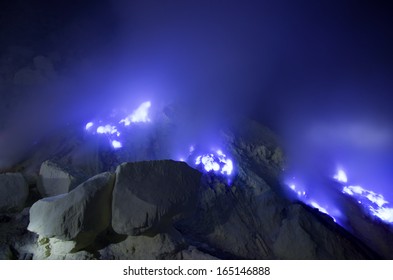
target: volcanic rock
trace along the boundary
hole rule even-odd
[[[15,213],[11,213],[0,215],[0,243],[1,251],[5,254],[4,257],[9,257],[13,259],[31,259],[36,246],[35,244],[37,237],[35,234],[26,230],[29,222],[29,208],[24,208],[21,212]]]
[[[160,228],[164,228],[171,223],[173,217],[179,214],[188,212],[195,205],[196,197],[200,181],[201,173],[182,162],[177,162],[170,160],[163,160],[161,161],[149,161],[121,164],[116,170],[117,177],[113,193],[112,216],[112,225],[114,230],[119,234],[136,235],[149,231],[150,233],[157,232]]]
[[[7,173],[5,174],[0,174],[0,213],[8,212],[12,212],[19,211],[23,209],[29,192],[28,186],[23,176],[19,173]]]
[[[188,240],[197,240],[209,245],[207,252],[211,255],[220,258],[249,259],[376,259],[377,255],[338,225],[328,216],[301,204],[293,203],[282,198],[268,185],[264,183],[254,187],[247,186],[242,180],[235,180],[231,187],[217,181],[207,179],[202,188],[198,201],[197,211],[193,219],[187,219],[177,222],[175,226]]]
[[[219,259],[209,254],[205,253],[201,251],[195,247],[193,246],[191,246],[186,249],[185,249],[178,253],[179,257],[179,259],[190,260],[217,260]]]
[[[27,229],[38,234],[42,237],[55,237],[62,240],[72,240],[77,242],[75,250],[82,248],[93,242],[96,235],[103,231],[110,225],[111,213],[111,194],[114,182],[114,174],[107,172],[95,176],[80,185],[69,193],[42,199],[33,204],[30,210],[30,223]]]
[[[94,254],[84,251],[72,252],[77,245],[75,241],[66,241],[55,238],[47,238],[43,237],[39,238],[37,243],[38,245],[34,252],[33,259],[40,260],[44,259],[55,260],[80,260],[95,259]]]
[[[0,244],[0,260],[11,260],[13,257],[13,255],[9,245],[4,244]]]
[[[378,258],[378,256],[339,226],[328,216],[317,211],[315,212],[308,210],[307,206],[299,204],[293,204],[286,209],[287,215],[282,221],[280,231],[273,246],[273,250],[277,258],[284,259],[370,259]]]
[[[40,169],[37,185],[38,190],[42,197],[55,196],[60,194],[64,194],[69,192],[79,184],[82,176],[75,175],[76,173],[66,169],[54,162],[48,160],[43,162]]]
[[[166,233],[162,233],[151,237],[147,236],[129,236],[122,242],[111,244],[105,248],[99,251],[100,254],[103,259],[119,259],[123,260],[130,259],[176,259],[178,254],[185,246],[184,241],[180,238],[176,238],[172,235]]]

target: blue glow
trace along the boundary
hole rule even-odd
[[[230,176],[233,172],[233,161],[230,159],[226,157],[228,156],[221,151],[222,150],[218,150],[215,152],[209,153],[196,156],[194,162],[196,166],[198,166],[202,165],[204,170],[207,172],[212,172],[223,175]]]
[[[148,113],[149,113],[149,109],[151,106],[151,102],[149,101],[145,101],[147,102],[142,103],[137,109],[133,111],[133,113],[124,118],[119,121],[119,123],[123,123],[125,126],[129,126],[131,123],[146,122],[150,122],[150,119]]]
[[[327,209],[321,206],[316,202],[315,201],[311,201],[310,204],[312,206],[315,208],[316,208],[321,212],[326,214],[330,216],[327,210],[325,210]]]
[[[348,178],[346,173],[340,168],[332,178],[341,184],[341,194],[353,197],[366,213],[378,218],[386,223],[393,223],[393,208],[385,197],[381,194],[377,193],[358,184],[354,185],[346,184],[350,181]],[[324,205],[316,201],[315,197],[310,197],[303,188],[299,187],[294,181],[294,176],[291,181],[287,185],[290,190],[295,193],[298,199],[311,206],[320,210],[320,211],[329,215],[336,221],[335,217],[342,216],[341,211],[337,210],[333,203],[328,203],[331,207]]]
[[[114,149],[118,149],[123,147],[122,146],[121,142],[117,141],[118,140],[113,140],[111,143]]]
[[[151,122],[149,115],[149,110],[151,107],[151,101],[146,101],[141,104],[129,115],[117,121],[113,115],[106,119],[112,120],[110,121],[97,121],[98,126],[91,122],[87,123],[85,127],[87,131],[94,135],[105,135],[108,139],[110,144],[113,149],[118,149],[123,147],[123,145],[120,137],[127,128],[128,132],[132,127],[132,123],[144,123]],[[205,172],[212,172],[218,175],[228,177],[228,180],[233,175],[234,163],[221,149],[213,150],[208,153],[197,154],[197,145],[190,145],[188,148],[188,156],[186,160],[183,156],[176,155],[172,157],[180,161],[191,162],[201,170]]]
[[[108,138],[112,148],[117,149],[122,148],[122,144],[120,138],[122,134],[122,130],[123,126],[118,126],[118,123],[124,123],[125,127],[132,123],[143,122],[151,122],[148,114],[148,110],[151,106],[151,101],[147,101],[143,103],[128,116],[122,120],[113,122],[114,121],[96,121],[100,124],[96,128],[94,122],[88,122],[85,126],[85,128],[89,133],[94,134],[106,135]],[[107,119],[114,118],[112,116]]]
[[[288,185],[287,183],[288,188],[295,194],[299,200],[310,206],[314,208],[316,208],[321,212],[328,215],[329,216],[335,221],[333,222],[337,222],[336,218],[340,217],[341,216],[341,212],[339,211],[333,206],[330,207],[324,203],[318,202],[316,198],[311,196],[310,198],[309,194],[305,191],[307,190],[302,186],[299,186],[295,181],[294,182],[295,178],[294,176]]]
[[[115,134],[119,136],[120,134],[116,127],[117,126],[115,126],[108,124],[104,126],[101,126],[97,127],[96,132],[99,134]]]
[[[92,122],[90,122],[86,124],[85,127],[86,130],[88,130],[95,124]]]
[[[367,212],[376,217],[377,217],[386,223],[393,223],[393,207],[386,207],[389,203],[382,194],[379,194],[373,191],[367,189],[359,185],[344,185],[342,188],[342,193],[346,195],[354,197],[363,208]]]
[[[347,176],[345,172],[343,170],[339,169],[336,175],[334,175],[334,179],[335,179],[340,182],[345,183],[349,182],[348,181]]]

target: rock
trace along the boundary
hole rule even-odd
[[[280,259],[374,259],[380,257],[377,255],[338,225],[334,223],[330,217],[306,206],[299,204],[294,204],[286,209],[287,213],[287,217],[283,219],[280,231],[274,243],[273,248],[276,257]]]
[[[0,244],[0,260],[12,260],[14,257],[9,245],[4,244]]]
[[[385,224],[369,214],[366,214],[361,206],[356,199],[349,197],[345,197],[341,205],[343,205],[343,211],[347,217],[347,222],[346,227],[352,232],[369,247],[379,253],[383,257],[387,259],[393,259],[393,228],[391,224]]]
[[[0,174],[0,213],[9,212],[15,212],[20,211],[23,209],[28,196],[29,191],[28,186],[23,176],[19,173],[8,173],[4,174]]]
[[[226,129],[221,132],[223,140],[227,147],[228,152],[237,163],[241,165],[239,174],[237,175],[244,181],[252,179],[248,174],[250,171],[254,173],[265,181],[270,185],[275,186],[278,182],[283,168],[284,168],[286,160],[283,154],[279,139],[271,130],[255,121],[248,119],[240,118],[234,122],[230,129]]]
[[[15,213],[11,213],[4,215],[0,215],[0,247],[4,246],[5,252],[9,257],[9,253],[8,248],[12,253],[12,259],[30,259],[36,247],[36,234],[33,233],[26,230],[27,226],[29,222],[29,208],[24,208],[21,212]]]
[[[54,162],[48,160],[43,162],[40,168],[39,176],[38,180],[37,185],[38,190],[42,197],[55,196],[60,194],[64,194],[69,192],[77,186],[82,180],[83,176],[69,170],[67,170],[58,164]]]
[[[118,243],[112,244],[99,251],[102,259],[112,259],[129,260],[136,259],[134,260],[159,259],[178,259],[178,254],[184,247],[184,240],[176,238],[172,235],[164,233],[150,237],[148,236],[129,236],[124,240]]]
[[[74,252],[92,243],[97,235],[104,230],[110,225],[111,213],[111,194],[113,189],[114,177],[112,173],[107,172],[95,176],[80,185],[69,193],[42,199],[33,204],[30,210],[30,222],[27,229],[36,233],[42,237],[55,238],[68,241],[76,241]]]
[[[86,251],[79,251],[74,253],[72,252],[77,244],[75,241],[66,241],[55,238],[50,238],[42,237],[38,239],[38,248],[34,251],[34,255],[33,259],[38,260],[48,259],[51,260],[64,260],[68,259],[73,260],[80,260],[95,259],[94,255]]]
[[[189,260],[219,260],[219,259],[209,254],[205,253],[201,251],[195,247],[193,246],[191,246],[186,249],[179,252],[179,257],[180,259]]]
[[[190,167],[185,162],[177,162],[170,160],[164,160],[160,161],[150,161],[121,164],[116,170],[117,177],[113,193],[112,216],[112,227],[118,234],[135,235],[150,231],[150,234],[157,232],[160,228],[164,228],[171,223],[173,217],[181,213],[185,213],[190,210],[195,206],[196,196],[199,186],[201,174],[200,172]]]
[[[257,217],[261,191],[265,194],[269,188],[267,185],[252,188],[242,185],[238,185],[240,182],[235,181],[232,187],[220,184],[206,186],[202,194],[199,199],[198,210],[193,220],[179,222],[179,230],[185,233],[187,237],[207,243],[216,250],[209,253],[219,258],[264,259],[274,258],[269,245],[270,241],[269,237],[262,229],[262,221]],[[280,219],[277,226],[275,227],[279,227]]]
[[[317,210],[301,204],[293,204],[281,198],[268,186],[252,187],[242,185],[242,181],[235,181],[231,187],[220,184],[203,185],[203,189],[199,197],[197,211],[192,220],[186,219],[178,222],[174,225],[184,236],[185,240],[197,240],[210,246],[203,251],[210,255],[223,259],[231,258],[240,259],[374,259],[379,257],[338,225],[328,216],[321,213]]]

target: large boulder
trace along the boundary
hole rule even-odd
[[[23,176],[19,173],[7,173],[5,174],[0,174],[0,213],[9,212],[17,212],[23,209],[28,196],[29,191],[28,186]]]
[[[62,240],[71,240],[76,241],[75,250],[82,248],[92,243],[97,235],[103,231],[110,225],[111,213],[111,194],[113,189],[114,177],[112,173],[107,172],[95,176],[80,185],[69,193],[52,197],[44,198],[36,202],[30,209],[30,221],[28,229],[38,234],[42,237],[55,237]]]
[[[43,162],[40,168],[39,176],[37,184],[38,191],[42,197],[55,196],[60,194],[64,194],[69,192],[77,186],[82,180],[83,176],[79,175],[75,172],[68,170],[60,165],[52,161],[46,160],[48,161]]]
[[[170,224],[173,217],[178,214],[185,213],[195,205],[197,192],[200,184],[201,173],[193,168],[189,167],[186,163],[169,160],[163,160],[159,161],[149,161],[121,164],[116,171],[117,177],[113,193],[112,216],[112,227],[118,234],[137,235],[148,231],[152,234]]]

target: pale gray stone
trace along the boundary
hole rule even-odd
[[[112,215],[112,227],[118,234],[135,235],[140,234],[149,230],[155,232],[171,223],[172,218],[176,215],[187,212],[195,205],[197,192],[199,187],[201,173],[190,167],[184,162],[177,162],[170,160],[164,160],[160,161],[150,161],[121,164],[116,170],[117,177],[113,193]]]
[[[73,240],[77,242],[75,250],[86,246],[93,242],[96,235],[103,231],[110,226],[111,212],[111,197],[114,181],[114,174],[107,172],[95,176],[80,185],[69,193],[42,199],[33,204],[30,210],[30,221],[28,229],[38,234],[43,237],[55,237],[62,240]]]
[[[41,164],[39,175],[37,183],[37,187],[39,192],[42,197],[54,196],[67,193],[77,186],[81,182],[81,178],[67,170],[58,164],[54,162],[47,160]]]

